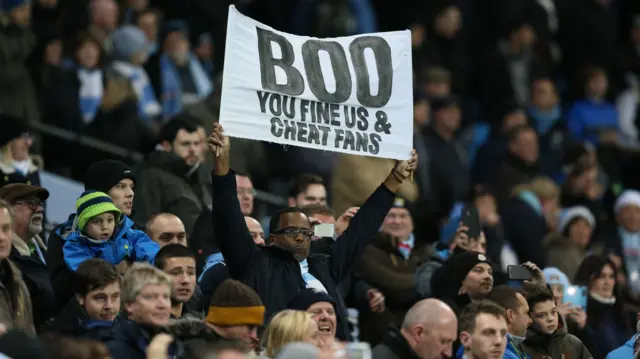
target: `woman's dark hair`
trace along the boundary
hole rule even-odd
[[[105,56],[103,44],[100,43],[100,41],[90,34],[85,32],[81,32],[73,38],[73,39],[69,44],[64,51],[67,57],[71,58],[75,62],[77,62],[76,55],[77,51],[87,42],[91,42],[95,44],[99,50],[98,61],[97,66],[100,67],[103,63]]]
[[[85,339],[76,339],[68,336],[64,336],[57,334],[46,334],[41,337],[41,341],[48,347],[52,359],[97,359],[110,358],[111,356],[107,348],[104,343],[95,340]]]
[[[598,278],[601,274],[605,266],[609,266],[613,270],[614,278],[617,278],[618,270],[614,262],[607,255],[590,255],[584,259],[577,272],[573,281],[574,285],[586,286],[588,289],[592,281]],[[613,294],[617,299],[613,307],[614,320],[623,328],[628,331],[632,330],[630,321],[626,318],[624,310],[624,305],[617,282],[614,285]],[[603,314],[610,313],[595,310],[593,305],[587,304],[587,314],[590,323],[597,325],[605,319]],[[593,300],[589,297],[589,303]]]

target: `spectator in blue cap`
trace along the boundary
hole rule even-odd
[[[137,26],[123,26],[115,31],[111,36],[112,44],[112,56],[115,61],[113,65],[115,69],[130,80],[138,99],[138,111],[141,118],[146,121],[153,119],[161,113],[161,109],[148,76],[142,65],[147,62],[149,53],[150,45],[144,33]]]

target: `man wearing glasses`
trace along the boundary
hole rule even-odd
[[[298,207],[287,208],[275,214],[270,220],[268,242],[274,245],[264,247],[255,244],[243,218],[243,212],[237,197],[235,173],[229,169],[229,140],[223,133],[222,126],[216,122],[207,143],[209,150],[216,156],[214,172],[212,176],[213,200],[213,224],[215,235],[219,240],[220,248],[230,275],[255,289],[266,306],[265,319],[287,307],[289,303],[300,290],[309,288],[325,292],[335,298],[339,296],[337,286],[348,274],[380,227],[395,198],[395,194],[404,181],[408,181],[417,164],[417,155],[414,150],[409,161],[397,161],[387,178],[362,206],[350,222],[349,227],[332,245],[327,254],[310,255],[310,247],[313,234],[309,218]],[[338,321],[336,336],[344,341],[349,339],[346,308],[343,302],[339,301],[336,310]]]
[[[39,234],[43,231],[44,219],[44,201],[49,197],[49,193],[46,189],[25,184],[10,184],[0,188],[0,198],[6,201],[11,205],[14,221],[14,232],[12,238],[12,246],[9,258],[19,267],[32,298],[34,321],[35,326],[38,327],[47,320],[57,314],[59,307],[50,282],[47,265],[45,260],[47,248]]]

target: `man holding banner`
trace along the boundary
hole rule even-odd
[[[266,307],[266,319],[286,308],[301,289],[310,288],[327,293],[336,300],[337,328],[320,328],[335,334],[338,339],[348,340],[347,311],[336,287],[348,274],[380,227],[402,183],[409,180],[417,165],[417,152],[412,150],[413,128],[412,118],[413,98],[410,31],[404,31],[325,39],[297,36],[280,32],[244,16],[231,5],[229,12],[220,118],[207,142],[209,148],[216,156],[213,178],[213,226],[231,276],[244,282],[256,290]],[[321,150],[394,159],[396,163],[384,181],[365,202],[351,221],[347,230],[335,240],[327,254],[310,255],[310,246],[313,233],[308,217],[298,208],[288,208],[274,215],[269,226],[269,241],[274,246],[262,247],[255,245],[248,231],[237,199],[235,176],[229,168],[229,144],[227,136],[272,142]]]
[[[309,220],[299,208],[288,208],[274,215],[270,224],[270,239],[275,246],[264,247],[256,246],[245,224],[236,194],[235,173],[229,169],[229,140],[220,124],[215,124],[213,131],[206,144],[216,157],[213,178],[213,222],[216,238],[220,238],[220,247],[231,276],[241,280],[256,290],[266,307],[266,320],[275,313],[286,308],[297,292],[304,288],[312,288],[326,292],[334,298],[338,298],[337,285],[350,271],[381,225],[395,198],[394,194],[404,181],[408,181],[417,164],[417,153],[412,151],[410,160],[398,161],[385,181],[366,201],[351,221],[349,227],[333,244],[327,255],[308,255],[313,234]],[[344,340],[348,338],[346,322],[347,314],[343,305],[337,305],[338,328],[334,328],[337,337]]]

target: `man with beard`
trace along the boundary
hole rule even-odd
[[[58,315],[41,326],[40,332],[54,332],[75,337],[81,337],[100,340],[111,330],[112,324],[120,310],[120,277],[115,267],[102,259],[94,258],[85,261],[79,265],[74,277],[75,296]]]
[[[59,306],[52,287],[45,258],[47,248],[39,235],[43,229],[44,202],[50,195],[46,189],[25,184],[10,184],[0,189],[0,198],[11,204],[14,215],[14,229],[10,259],[20,269],[32,299],[34,319],[34,325],[37,327],[58,313]]]
[[[146,223],[153,214],[163,212],[172,213],[179,217],[183,222],[188,235],[193,233],[194,226],[201,213],[211,205],[211,196],[207,176],[202,173],[203,169],[200,162],[203,148],[199,131],[200,125],[179,117],[175,117],[165,124],[159,135],[158,150],[150,154],[145,158],[136,171],[136,196],[132,218],[137,223]]]
[[[488,259],[484,254],[473,251],[469,251],[454,256],[449,260],[452,271],[451,279],[445,282],[450,283],[447,293],[440,298],[446,303],[450,305],[458,316],[462,309],[473,301],[484,300],[493,287],[493,270],[491,264]],[[435,275],[442,275],[442,271],[437,271]]]
[[[198,290],[197,283],[195,255],[185,246],[178,244],[170,244],[161,248],[155,259],[155,266],[167,274],[172,278],[172,317],[179,318],[187,314],[191,314],[201,317],[204,313],[201,291]]]

